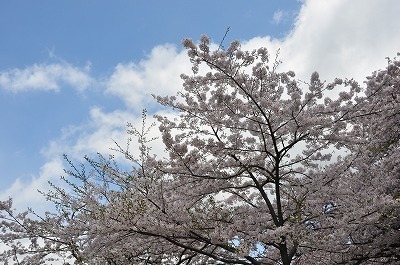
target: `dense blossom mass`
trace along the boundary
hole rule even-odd
[[[245,52],[236,40],[226,49],[212,50],[208,38],[204,35],[197,46],[190,38],[183,41],[192,65],[192,75],[182,75],[183,88],[177,96],[155,97],[161,105],[174,111],[174,118],[158,115],[160,136],[167,154],[163,157],[152,154],[149,145],[150,138],[144,115],[142,129],[128,128],[128,133],[137,138],[140,156],[134,156],[129,150],[118,145],[118,149],[131,164],[131,168],[122,167],[111,157],[86,158],[87,164],[78,166],[68,160],[71,166],[64,178],[71,188],[65,189],[54,186],[53,190],[45,194],[56,206],[55,212],[36,217],[33,211],[18,213],[13,210],[11,199],[0,204],[1,233],[0,241],[8,247],[0,255],[3,264],[43,264],[56,259],[71,264],[250,264],[400,264],[400,186],[400,60],[389,60],[387,68],[375,72],[361,85],[353,80],[336,79],[331,82],[322,82],[315,71],[307,82],[296,80],[294,72],[279,72],[279,61],[271,59],[266,48]]]

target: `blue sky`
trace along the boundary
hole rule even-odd
[[[81,0],[57,1],[42,0],[38,1],[1,1],[0,6],[0,160],[0,200],[13,196],[17,207],[40,206],[43,199],[35,189],[48,190],[47,180],[56,182],[65,166],[62,159],[64,152],[77,162],[85,155],[97,152],[109,153],[114,140],[124,143],[126,139],[125,128],[126,122],[139,123],[142,108],[151,109],[151,114],[162,111],[148,94],[175,94],[180,88],[179,73],[191,70],[189,63],[180,43],[182,39],[188,37],[198,40],[201,34],[209,35],[218,45],[229,25],[230,29],[223,45],[235,39],[242,40],[244,48],[251,49],[266,45],[273,55],[277,48],[281,50],[282,69],[291,69],[298,73],[298,77],[306,80],[314,70],[320,71],[323,79],[330,80],[335,77],[354,77],[360,81],[374,70],[385,67],[385,56],[393,57],[400,49],[399,19],[400,3],[396,0],[356,0],[352,1],[288,0],[276,1],[254,0],[250,1],[222,0],[193,1],[161,0],[134,1],[122,0],[115,1]]]

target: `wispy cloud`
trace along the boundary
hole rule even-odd
[[[94,80],[90,75],[90,64],[87,64],[84,68],[79,68],[67,63],[58,63],[48,64],[44,63],[42,64],[34,64],[22,69],[18,68],[11,69],[6,71],[0,72],[0,88],[16,93],[31,90],[41,90],[46,91],[50,90],[55,91],[59,91],[61,86],[69,86],[81,92],[93,84]]]
[[[273,17],[273,22],[276,24],[280,24],[284,18],[285,14],[282,10],[278,10],[274,12]]]
[[[41,214],[48,210],[53,205],[46,201],[43,195],[37,191],[47,192],[50,188],[49,181],[61,186],[65,184],[60,182],[61,181],[59,177],[63,174],[63,163],[61,157],[54,157],[46,162],[41,168],[37,176],[32,176],[31,181],[24,181],[19,178],[18,177],[9,188],[0,192],[0,200],[7,200],[10,196],[13,200],[13,206],[19,210],[25,210],[29,207],[32,207],[37,213]]]

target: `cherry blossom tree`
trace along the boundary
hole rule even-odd
[[[52,190],[44,195],[56,205],[56,212],[37,217],[32,210],[19,214],[12,211],[12,200],[1,203],[1,242],[7,246],[0,258],[6,264],[42,264],[57,258],[75,264],[368,264],[400,262],[399,178],[400,172],[399,132],[400,116],[400,60],[390,60],[387,69],[375,72],[362,87],[353,80],[336,79],[330,83],[322,82],[315,71],[308,82],[297,81],[294,72],[279,72],[279,61],[271,59],[266,48],[244,52],[236,40],[225,50],[212,50],[208,37],[203,36],[198,45],[188,39],[183,41],[192,65],[192,75],[182,75],[184,89],[175,97],[155,97],[160,104],[174,111],[175,118],[158,116],[160,136],[165,146],[166,158],[153,155],[149,146],[151,139],[144,112],[142,129],[137,130],[128,124],[128,134],[137,139],[139,156],[130,151],[135,142],[129,141],[127,147],[117,144],[117,151],[124,155],[131,167],[119,166],[114,157],[86,158],[86,164],[78,167],[66,158],[71,167],[64,178],[71,188],[65,189],[54,186]],[[327,91],[338,95],[333,98],[326,97]]]

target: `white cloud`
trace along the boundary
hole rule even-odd
[[[153,48],[151,52],[146,59],[142,60],[138,64],[134,63],[121,64],[117,65],[114,72],[109,79],[107,83],[107,88],[106,92],[112,94],[119,96],[125,103],[128,108],[139,111],[151,104],[152,100],[151,94],[164,95],[174,95],[182,88],[182,80],[179,78],[181,73],[190,71],[190,63],[185,51],[178,52],[175,46],[167,44]]]
[[[89,87],[94,81],[89,74],[90,68],[90,64],[82,68],[75,67],[67,63],[55,63],[51,64],[35,64],[22,69],[16,68],[6,71],[0,72],[0,88],[14,92],[14,93],[31,90],[51,90],[58,91],[61,85],[68,85],[80,91],[82,91]]]
[[[65,154],[74,161],[82,161],[84,156],[87,155],[91,157],[98,153],[105,155],[113,154],[120,163],[125,160],[124,155],[117,153],[113,150],[117,148],[116,143],[123,148],[125,148],[129,138],[133,138],[131,143],[130,150],[137,158],[139,154],[138,144],[135,138],[127,133],[127,123],[129,122],[136,130],[141,130],[142,122],[141,112],[133,111],[128,109],[124,110],[117,110],[110,112],[104,112],[100,107],[92,107],[90,111],[90,118],[86,123],[76,126],[71,126],[64,129],[60,137],[51,141],[47,147],[43,148],[42,153],[45,158],[50,159],[54,157],[60,157]],[[162,155],[164,147],[159,139],[149,144],[155,152]],[[154,127],[149,131],[148,139],[157,138],[159,132],[158,127]],[[156,121],[150,114],[146,119],[146,128]],[[165,116],[171,114],[164,112]]]
[[[105,114],[99,107],[93,107],[90,111],[90,118],[89,127],[84,127],[83,130],[74,144],[72,149],[70,149],[70,153],[72,154],[77,158],[86,154],[92,154],[98,152],[105,154],[111,153],[110,148],[116,148],[114,141],[124,146],[127,141],[128,136],[126,132],[127,126],[126,128],[127,122],[131,122],[134,124],[138,121],[138,117],[127,111],[123,110],[116,110]]]
[[[322,78],[330,80],[337,76],[354,78],[358,80],[362,80],[373,71],[385,66],[385,56],[393,57],[400,49],[400,37],[396,25],[400,25],[400,2],[393,0],[371,1],[355,0],[350,2],[343,0],[327,1],[307,0],[301,9],[294,28],[290,35],[281,43],[282,59],[286,67],[291,68],[302,77],[309,76],[311,72],[316,71],[320,72]]]
[[[243,49],[253,49],[262,46],[269,48],[273,60],[276,52],[280,48],[279,59],[284,63],[280,66],[282,70],[294,70],[299,79],[308,81],[312,72],[318,71],[323,80],[331,81],[336,77],[353,78],[360,82],[364,81],[366,76],[370,75],[372,71],[384,68],[387,63],[385,56],[394,57],[400,49],[400,37],[396,25],[400,25],[400,2],[392,0],[372,1],[355,0],[350,3],[344,0],[326,1],[306,0],[299,13],[292,31],[284,39],[272,39],[268,37],[259,37],[243,42]]]
[[[63,164],[60,156],[57,157],[54,157],[43,165],[40,170],[38,176],[32,176],[31,180],[27,182],[23,181],[19,178],[16,179],[12,185],[7,189],[0,192],[0,200],[6,200],[11,197],[13,200],[13,207],[20,210],[25,210],[29,207],[32,207],[36,212],[40,214],[49,209],[51,205],[50,203],[46,203],[43,195],[37,191],[47,192],[50,188],[48,181],[50,181],[55,184],[62,185],[59,178],[63,173]]]
[[[116,110],[105,114],[99,107],[92,107],[90,111],[90,116],[89,120],[81,124],[73,126],[65,127],[59,137],[50,141],[48,145],[42,149],[41,153],[45,158],[50,160],[54,157],[60,157],[64,154],[68,155],[73,160],[81,162],[85,155],[92,155],[98,152],[104,154],[110,154],[110,148],[115,147],[113,140],[119,143],[125,143],[127,138],[126,129],[127,122],[132,119],[136,120],[137,118],[127,111],[121,110]]]

